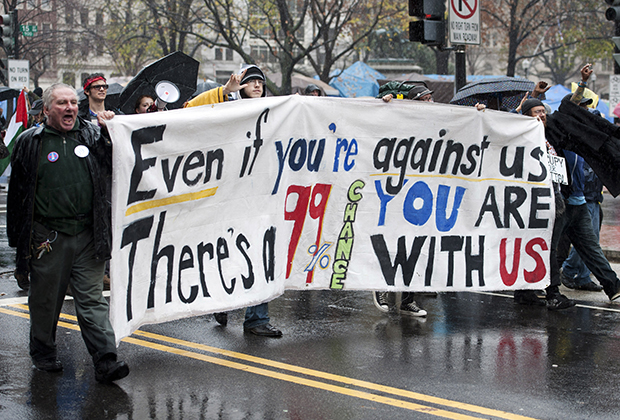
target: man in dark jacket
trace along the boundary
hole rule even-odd
[[[43,127],[34,127],[22,133],[16,142],[11,161],[12,167],[7,206],[7,229],[10,246],[17,248],[16,277],[30,275],[29,304],[31,325],[30,334],[30,354],[36,369],[53,372],[62,371],[62,363],[57,359],[56,340],[56,328],[68,286],[72,289],[77,317],[84,341],[94,363],[97,382],[109,382],[126,377],[130,370],[125,363],[117,361],[114,331],[108,317],[108,304],[102,294],[104,265],[110,254],[111,235],[110,204],[111,172],[111,143],[101,130],[105,130],[105,121],[115,116],[112,112],[104,111],[98,114],[99,127],[78,117],[77,95],[72,87],[61,83],[50,86],[43,94],[43,111],[47,119]]]

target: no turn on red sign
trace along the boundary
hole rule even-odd
[[[467,44],[480,45],[480,25],[479,12],[480,0],[448,0],[449,4],[449,24],[450,42],[457,45],[462,44]]]

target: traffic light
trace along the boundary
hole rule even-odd
[[[4,59],[0,59],[0,83],[3,85],[8,86],[8,60],[3,58]]]
[[[0,33],[2,44],[5,48],[9,49],[13,47],[15,43],[14,34],[14,15],[12,12],[9,14],[0,14]]]
[[[443,45],[445,41],[445,24],[444,20],[445,10],[445,0],[409,0],[409,15],[416,18],[416,20],[409,22],[409,40],[415,42],[419,42],[426,45],[433,46]]]
[[[605,11],[605,16],[607,20],[612,21],[620,21],[620,0],[605,0],[607,4],[611,6]]]

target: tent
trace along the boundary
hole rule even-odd
[[[571,90],[561,85],[553,85],[546,93],[546,99],[542,101],[551,107],[551,111],[556,111],[560,104],[562,99],[567,95],[571,93]],[[613,116],[610,111],[608,106],[599,99],[596,109],[601,113],[601,115],[609,121],[613,123]]]
[[[350,98],[361,97],[375,97],[379,91],[379,85],[377,80],[386,78],[386,77],[363,62],[358,61],[346,69],[336,77],[331,80],[329,84],[340,92],[341,96]]]

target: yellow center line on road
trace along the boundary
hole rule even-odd
[[[211,353],[287,371],[353,386],[405,398],[442,406],[446,409],[432,407],[344,387],[258,367],[177,348],[133,337],[126,337],[122,341],[136,345],[195,359],[218,365],[259,375],[328,391],[357,398],[451,419],[463,420],[479,418],[446,410],[452,409],[465,411],[508,420],[533,420],[532,418],[502,411],[436,397],[419,393],[342,376],[258,357],[148,332],[137,330],[133,335]],[[0,308],[0,312],[25,318],[29,317],[27,313],[22,313]],[[62,327],[74,330],[79,330],[79,325],[60,321],[58,325]],[[76,317],[68,314],[61,314],[61,318],[77,322]],[[28,311],[28,305],[12,305],[18,308]]]

